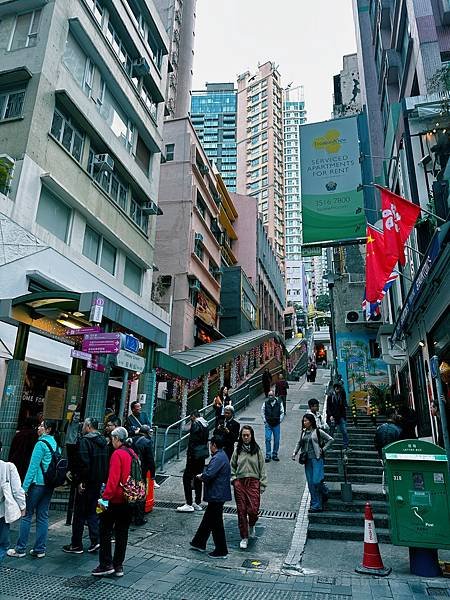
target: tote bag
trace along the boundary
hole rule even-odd
[[[10,463],[6,463],[7,465],[6,474],[6,478],[0,485],[0,489],[3,496],[3,500],[5,504],[5,522],[8,524],[12,523],[18,520],[21,516],[21,511],[19,506],[15,499],[11,489],[10,476],[11,471],[10,467]]]

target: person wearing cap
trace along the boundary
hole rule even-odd
[[[100,538],[99,565],[92,571],[92,575],[97,576],[114,575],[120,578],[124,573],[123,568],[128,538],[128,533],[132,515],[132,511],[123,494],[123,487],[131,473],[132,458],[137,456],[135,452],[130,449],[131,441],[128,437],[128,431],[123,427],[118,427],[111,432],[111,438],[114,451],[111,456],[108,476],[105,489],[99,502],[99,506],[102,510],[99,519],[100,525],[99,530]],[[111,541],[113,530],[115,534],[115,543],[114,556],[112,556],[112,545]]]
[[[224,408],[223,420],[220,420],[218,425],[213,432],[215,437],[220,436],[223,440],[223,449],[229,460],[230,460],[234,451],[234,448],[239,436],[240,428],[239,422],[234,419],[234,409],[230,404]]]
[[[133,448],[137,454],[141,462],[142,476],[143,480],[147,482],[147,474],[150,473],[150,478],[154,480],[155,476],[155,464],[153,446],[153,442],[151,438],[152,431],[149,425],[142,425],[138,434],[133,440]],[[147,521],[144,516],[145,512],[145,499],[137,503],[134,515],[134,521],[135,525],[144,525]]]

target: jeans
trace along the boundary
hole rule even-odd
[[[265,440],[266,454],[266,458],[277,457],[279,448],[280,438],[280,424],[272,426],[266,423],[265,426]],[[273,451],[271,450],[272,434],[274,439],[273,446]]]
[[[99,527],[100,539],[99,561],[101,568],[106,568],[112,566],[115,568],[122,567],[125,559],[126,550],[128,539],[128,533],[132,515],[132,511],[128,504],[110,504],[106,510],[100,514],[100,529]],[[111,541],[113,530],[115,535],[115,541],[114,558],[112,555],[112,545]]]
[[[195,476],[203,472],[205,464],[205,458],[195,458],[188,454],[186,465],[183,476],[183,484],[186,503],[191,506],[193,502],[192,487],[194,488],[195,496],[195,503],[200,505],[202,500],[202,481]]]
[[[311,458],[308,457],[305,467],[305,473],[311,497],[311,509],[322,509],[322,482],[324,478],[324,463],[323,459]]]
[[[0,564],[6,554],[6,552],[9,547],[9,539],[10,525],[6,523],[3,517],[0,520]]]
[[[84,546],[82,541],[85,523],[88,525],[89,534],[90,540],[93,545],[98,543],[99,533],[99,525],[98,516],[96,512],[97,503],[100,496],[100,485],[95,484],[90,486],[88,485],[85,490],[80,493],[77,489],[75,500],[72,527],[72,536],[71,545],[78,548]]]
[[[204,549],[209,538],[210,534],[212,534],[216,552],[221,555],[227,555],[228,551],[225,534],[223,519],[223,502],[209,502],[205,511],[200,525],[192,541],[192,544],[197,547]]]
[[[32,484],[28,490],[26,502],[26,514],[21,520],[18,540],[16,544],[16,551],[21,553],[25,552],[27,546],[33,515],[36,511],[36,538],[33,550],[38,553],[45,553],[48,534],[48,521],[50,501],[54,490],[45,486]]]
[[[339,422],[333,421],[335,423],[329,422],[330,430],[329,434],[333,437],[337,426],[342,434],[343,441],[343,445],[344,449],[348,448],[349,444],[349,440],[347,430],[347,422],[345,418],[341,418]]]

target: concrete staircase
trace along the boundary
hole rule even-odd
[[[325,461],[325,480],[330,490],[330,497],[325,510],[321,513],[309,513],[308,538],[332,539],[362,541],[364,537],[364,508],[367,501],[371,501],[379,542],[390,542],[388,518],[388,508],[386,499],[381,490],[382,476],[383,469],[374,447],[374,435],[376,427],[368,416],[358,416],[357,426],[353,425],[350,418],[348,428],[351,450],[348,454],[347,481],[352,484],[353,494],[353,501],[349,503],[342,502],[340,484],[345,479],[339,468],[342,452],[342,440],[339,430],[335,434],[335,442],[332,447],[327,453]],[[384,419],[379,419],[377,425],[381,423]]]

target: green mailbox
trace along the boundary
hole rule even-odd
[[[418,440],[402,440],[390,444],[383,449],[386,482],[388,490],[391,538],[394,545],[422,548],[450,549],[450,511],[449,474],[447,458],[442,448],[430,442]]]

